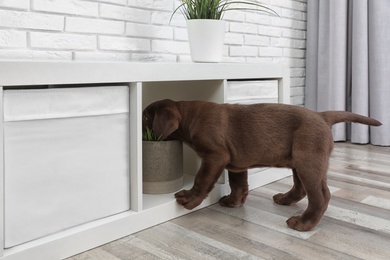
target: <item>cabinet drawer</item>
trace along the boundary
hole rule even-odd
[[[4,90],[4,172],[5,192],[4,196],[5,208],[5,248],[10,247],[72,227],[125,211],[130,208],[129,159],[129,91],[127,86],[115,86],[111,87],[65,88],[52,89]]]

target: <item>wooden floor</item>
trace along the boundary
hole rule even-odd
[[[72,260],[92,259],[97,260],[142,259],[290,259],[390,259],[390,147],[377,147],[369,145],[355,145],[347,143],[337,143],[332,156],[328,176],[328,183],[333,196],[328,209],[319,225],[312,231],[303,233],[288,229],[285,222],[289,216],[298,214],[306,208],[307,200],[304,200],[293,206],[280,206],[272,202],[272,195],[289,190],[292,183],[291,177],[279,181],[251,191],[244,207],[232,209],[214,205],[124,238],[95,249],[70,258]]]

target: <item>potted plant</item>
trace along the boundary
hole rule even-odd
[[[183,146],[181,141],[175,140],[161,141],[161,136],[159,137],[154,134],[152,130],[147,127],[143,135],[143,193],[150,194],[161,194],[175,192],[183,187]]]
[[[191,57],[194,62],[217,62],[221,61],[222,57],[224,39],[226,24],[222,19],[225,12],[235,10],[251,10],[270,14],[278,16],[278,14],[273,10],[253,0],[229,1],[231,0],[182,0],[182,4],[175,9],[171,17],[172,18],[176,12],[180,10],[187,20],[187,25],[190,48],[191,53]]]

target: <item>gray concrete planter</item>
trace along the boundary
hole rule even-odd
[[[150,194],[160,194],[169,193],[177,191],[183,187],[183,145],[181,141],[173,140],[175,141],[164,141],[160,142],[150,141],[143,141],[143,193]]]

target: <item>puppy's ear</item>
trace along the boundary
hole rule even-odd
[[[177,109],[169,107],[165,107],[167,108],[162,108],[155,112],[155,114],[153,124],[153,129],[154,133],[158,136],[161,136],[161,140],[167,139],[166,138],[172,133],[178,129],[180,120],[181,119],[180,114]]]

